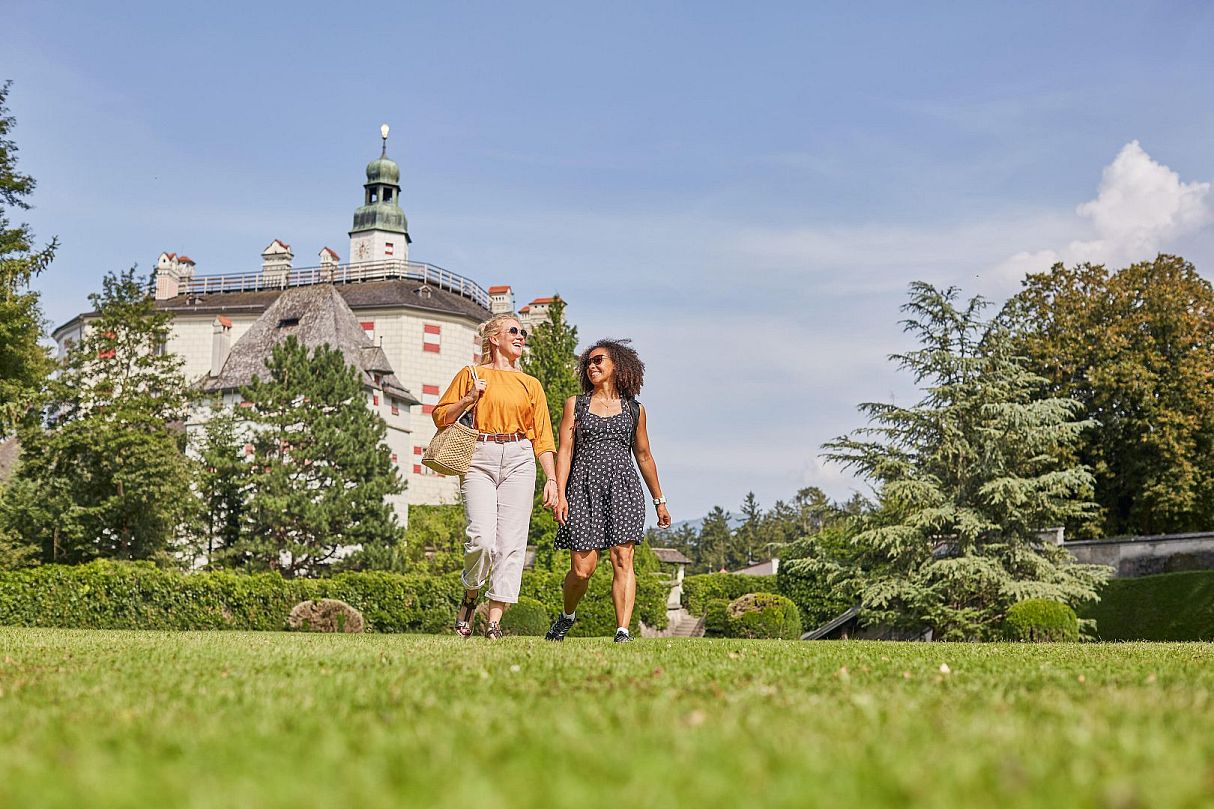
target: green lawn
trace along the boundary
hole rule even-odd
[[[567,807],[846,806],[1196,806],[1214,803],[1214,646],[1205,643],[1046,646],[682,640],[642,640],[620,647],[605,639],[570,640],[559,646],[535,639],[473,640],[429,636],[115,632],[0,628],[0,807],[62,806],[317,807],[354,806]]]

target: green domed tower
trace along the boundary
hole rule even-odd
[[[366,170],[365,197],[364,204],[355,211],[350,238],[350,263],[394,261],[407,261],[410,239],[406,216],[399,203],[400,187],[400,170],[398,164],[386,156],[386,144],[389,128],[385,123],[381,128],[382,148],[380,157],[369,163]]]

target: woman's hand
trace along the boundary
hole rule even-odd
[[[476,378],[474,385],[465,396],[469,407],[475,405],[479,398],[485,391],[487,387],[487,380],[480,378]]]
[[[544,483],[543,496],[543,507],[548,508],[554,508],[558,505],[559,495],[557,483],[554,479],[549,479]]]
[[[672,522],[670,513],[667,508],[666,504],[661,504],[656,507],[658,518],[658,527],[661,529],[669,528]]]
[[[560,496],[553,508],[554,517],[558,524],[563,526],[568,521],[569,505],[565,497]]]

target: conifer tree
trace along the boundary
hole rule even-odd
[[[324,571],[352,546],[395,546],[403,533],[385,496],[404,490],[384,442],[387,428],[382,418],[368,409],[360,375],[336,349],[321,345],[311,353],[292,336],[273,349],[267,382],[257,379],[241,393],[252,406],[244,411],[250,420],[253,451],[247,480],[249,493],[240,540],[234,546],[233,558],[254,569],[278,570],[287,576],[312,575]]]
[[[0,439],[12,434],[18,423],[34,415],[35,399],[42,389],[52,366],[49,351],[39,343],[43,333],[43,321],[38,294],[28,289],[29,281],[48,267],[57,247],[57,239],[38,249],[29,225],[11,225],[9,214],[10,209],[29,209],[26,200],[35,187],[35,180],[17,170],[17,146],[8,136],[16,124],[5,105],[11,82],[0,85],[0,345],[3,349],[0,353]]]
[[[858,518],[858,531],[843,553],[826,561],[840,590],[860,594],[866,621],[918,629],[927,624],[943,639],[982,639],[996,636],[1007,608],[1025,598],[1042,597],[1074,605],[1094,598],[1109,568],[1077,564],[1065,549],[1042,539],[1039,532],[1093,512],[1091,472],[1068,459],[1089,422],[1078,417],[1080,404],[1068,398],[1039,398],[1042,379],[1024,368],[1005,330],[982,321],[983,299],[975,298],[959,308],[956,288],[940,291],[925,283],[914,283],[906,306],[905,329],[918,339],[919,349],[892,357],[924,390],[924,398],[911,408],[885,403],[861,404],[870,425],[826,444],[828,458],[858,471],[878,489],[876,510]]]
[[[521,362],[522,370],[538,379],[542,384],[547,399],[554,432],[558,429],[561,419],[566,399],[581,392],[577,358],[577,328],[566,323],[564,315],[566,306],[559,296],[554,296],[545,320],[536,326],[527,341],[527,350]]]
[[[734,536],[729,524],[731,515],[720,506],[715,506],[704,519],[699,534],[696,553],[693,557],[696,561],[696,572],[717,572],[723,569],[728,569]]]
[[[145,283],[131,270],[105,276],[102,292],[89,297],[98,314],[78,343],[70,347],[60,372],[49,386],[46,428],[28,424],[22,431],[22,460],[16,478],[25,487],[16,489],[11,518],[20,521],[27,535],[42,545],[44,560],[73,563],[99,558],[171,560],[178,539],[197,514],[190,486],[192,467],[184,453],[185,436],[180,424],[186,413],[187,392],[179,358],[163,351],[170,334],[171,315],[156,310]]]
[[[196,553],[210,566],[224,559],[238,541],[248,494],[249,463],[243,450],[248,432],[233,410],[216,405],[202,429],[201,438],[197,445],[197,488],[201,503],[202,514],[198,525],[200,541]]]

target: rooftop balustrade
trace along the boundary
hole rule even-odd
[[[415,280],[459,294],[487,309],[491,306],[487,291],[474,281],[434,265],[422,262],[394,260],[293,268],[285,272],[272,269],[251,273],[208,275],[201,275],[180,279],[177,295],[206,295],[219,293],[270,290],[324,283],[358,283],[383,280],[402,279]]]

